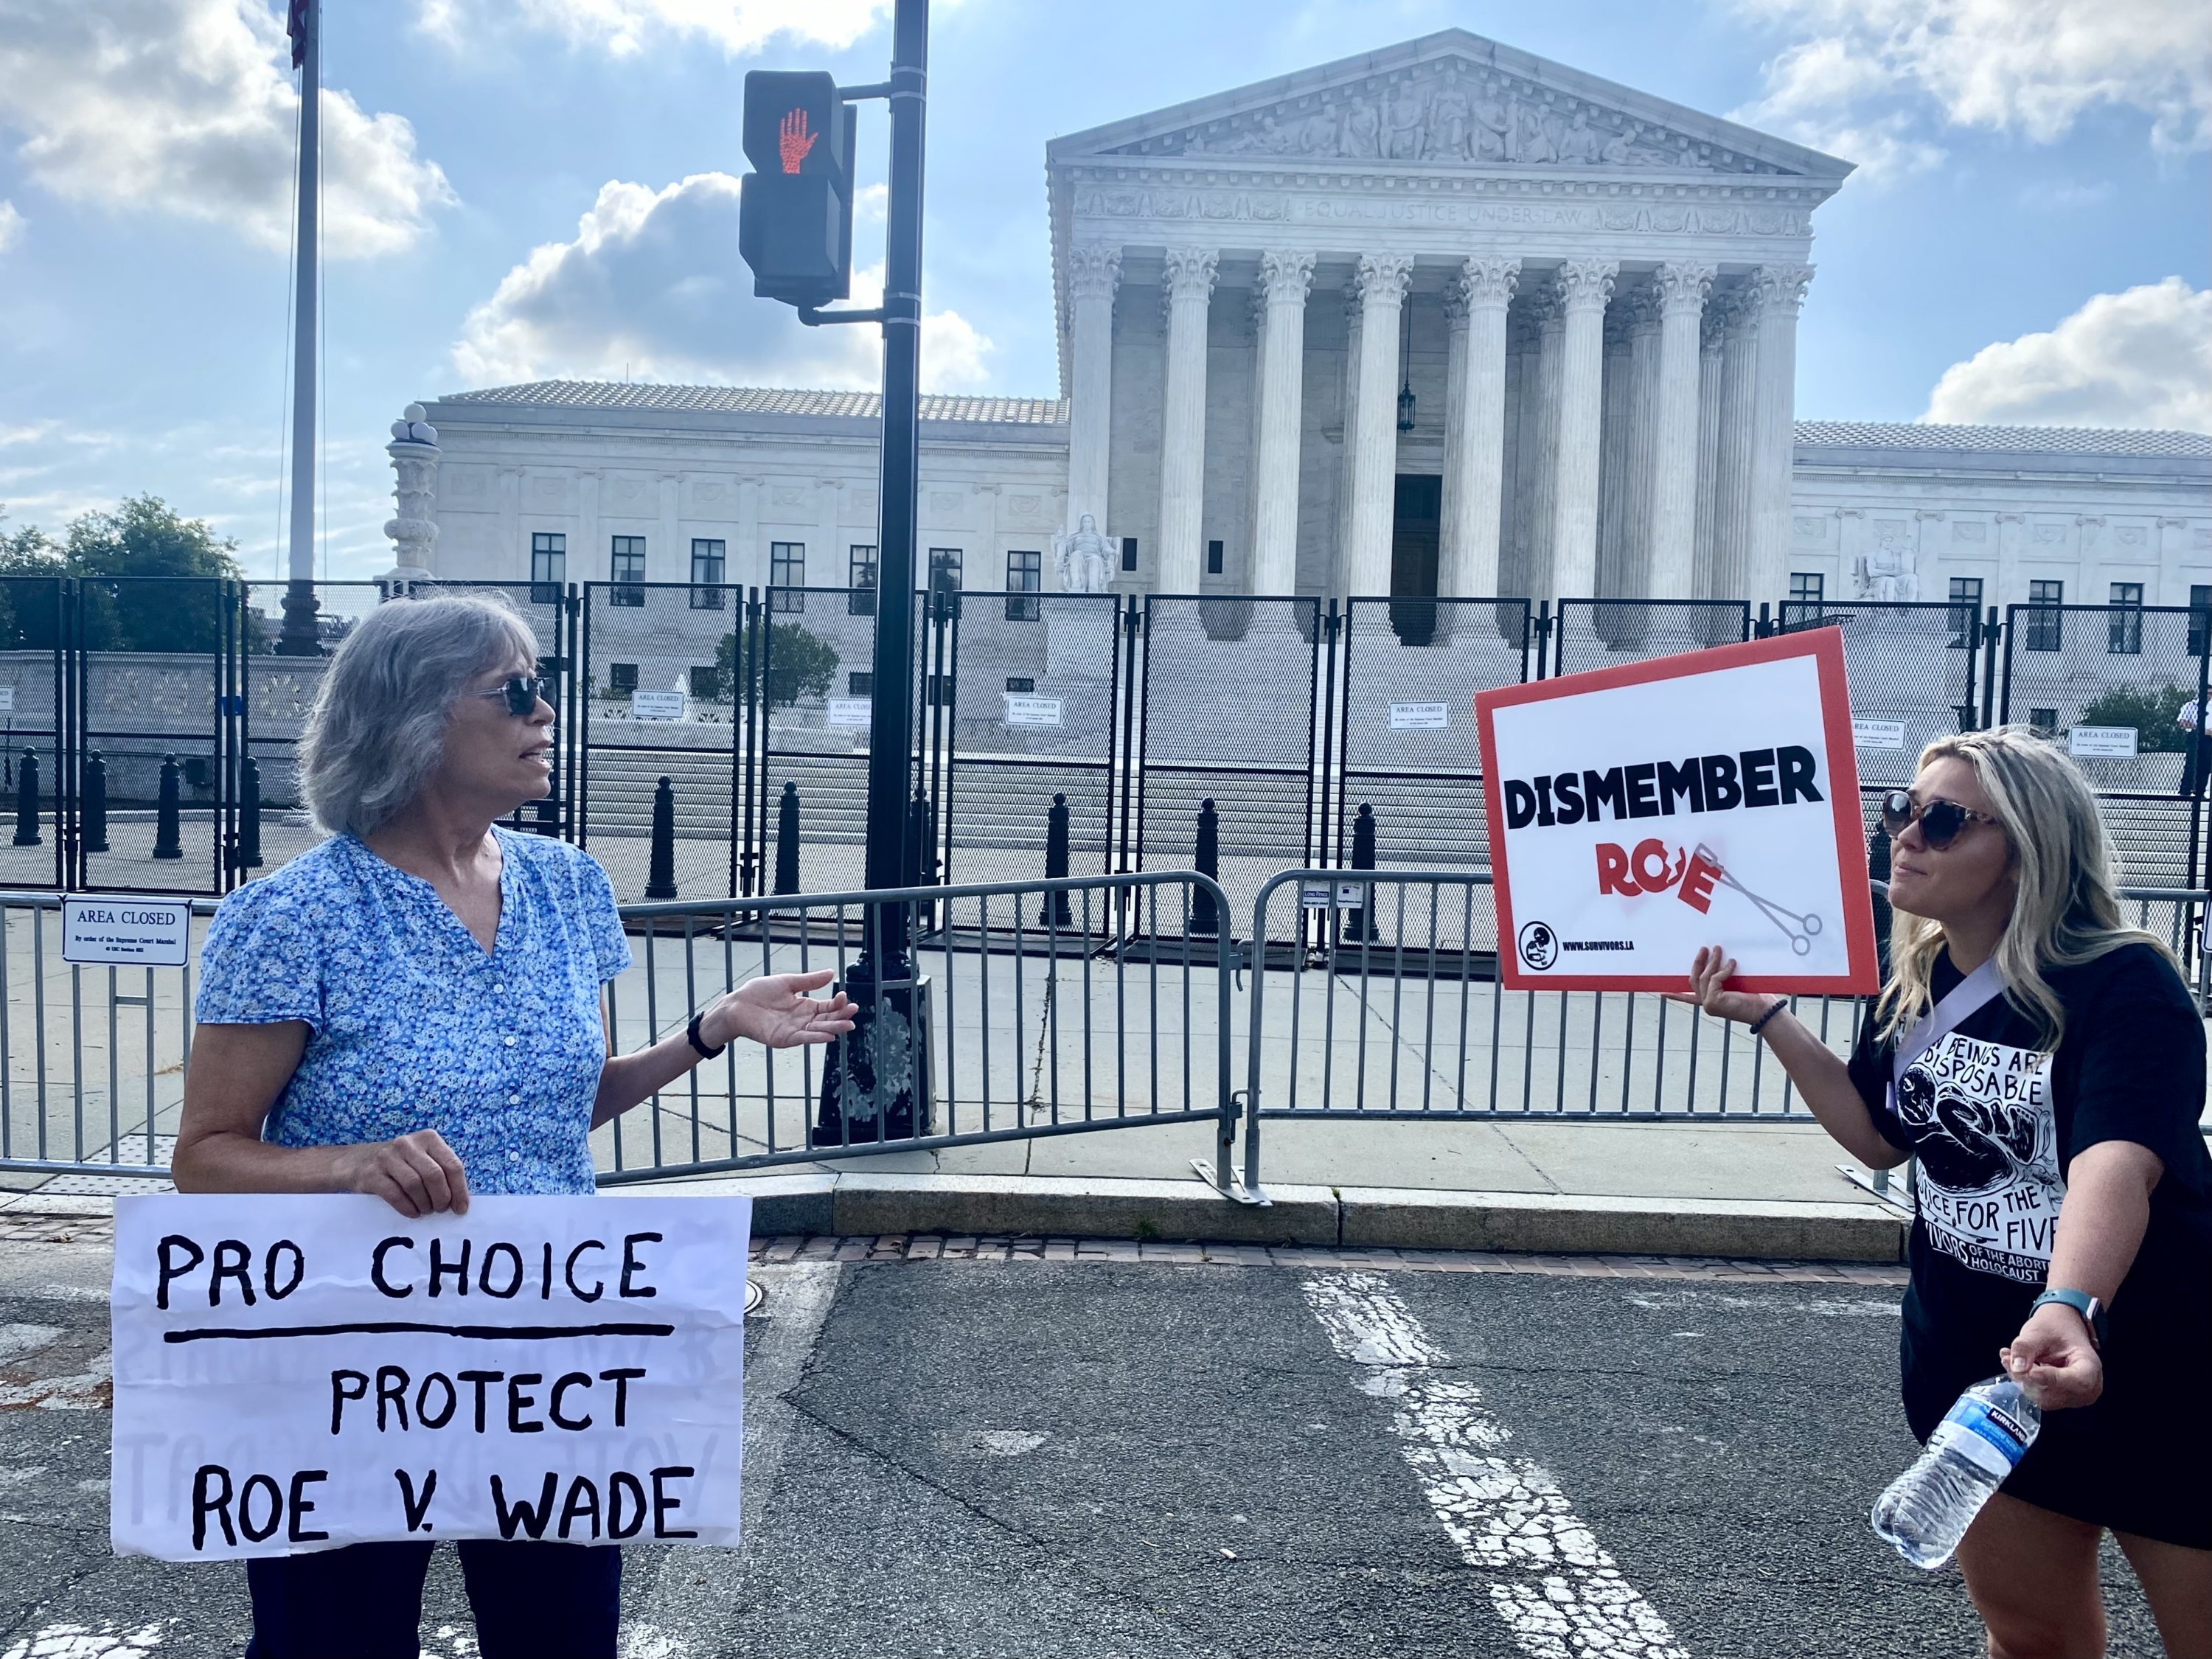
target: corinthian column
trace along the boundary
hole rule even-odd
[[[1305,307],[1316,256],[1310,252],[1267,252],[1260,261],[1264,312],[1257,395],[1259,408],[1251,592],[1266,596],[1295,592]]]
[[[1170,249],[1166,253],[1164,282],[1168,321],[1162,438],[1161,502],[1158,520],[1158,592],[1195,594],[1200,589],[1203,562],[1201,545],[1205,454],[1207,309],[1214,283],[1218,255],[1212,250]]]
[[[1565,262],[1557,280],[1564,318],[1559,401],[1554,446],[1555,491],[1552,544],[1553,592],[1562,598],[1589,597],[1595,592],[1604,318],[1618,265],[1611,260],[1578,259]]]
[[[1764,599],[1778,605],[1786,599],[1794,457],[1794,386],[1796,324],[1813,270],[1808,265],[1762,266],[1752,278],[1759,318],[1753,467],[1753,518],[1745,570],[1745,596],[1755,605]]]
[[[1630,311],[1631,366],[1626,461],[1624,471],[1626,499],[1622,521],[1622,594],[1632,599],[1651,596],[1651,513],[1656,470],[1660,362],[1662,328],[1660,299],[1653,284],[1647,283]]]
[[[1558,476],[1556,460],[1564,353],[1565,315],[1556,283],[1549,283],[1531,304],[1530,312],[1536,335],[1531,419],[1525,427],[1522,467],[1528,496],[1528,599],[1542,599],[1558,596],[1553,550]]]
[[[1725,313],[1723,306],[1708,303],[1704,309],[1700,327],[1698,391],[1697,471],[1692,563],[1692,597],[1705,599],[1724,596],[1717,584],[1714,552],[1717,533],[1717,504]]]
[[[1680,599],[1693,597],[1695,539],[1698,500],[1701,356],[1700,332],[1705,301],[1717,272],[1712,265],[1667,264],[1654,277],[1659,308],[1658,362],[1650,451],[1651,460],[1647,592],[1655,599]]]
[[[1399,335],[1404,297],[1409,287],[1413,260],[1408,255],[1368,255],[1361,258],[1357,281],[1360,313],[1359,370],[1349,423],[1352,485],[1346,564],[1346,592],[1355,595],[1387,595],[1390,590],[1396,451],[1395,420]]]
[[[1072,247],[1066,265],[1070,313],[1069,462],[1066,525],[1071,531],[1089,514],[1102,532],[1107,526],[1111,403],[1111,362],[1114,300],[1120,276],[1121,250],[1097,244]]]
[[[1741,290],[1728,302],[1723,338],[1715,495],[1713,596],[1734,600],[1747,597],[1747,563],[1754,509],[1753,487],[1758,382],[1759,310]]]
[[[1505,426],[1505,374],[1507,312],[1521,266],[1517,258],[1471,258],[1465,262],[1458,290],[1465,312],[1465,337],[1454,394],[1460,417],[1448,448],[1443,487],[1443,555],[1439,592],[1448,597],[1487,597],[1498,593]]]

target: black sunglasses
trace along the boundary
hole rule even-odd
[[[1881,797],[1880,812],[1881,824],[1893,841],[1917,821],[1924,842],[1931,850],[1946,850],[1971,821],[1998,824],[1997,817],[1942,799],[1933,799],[1923,804],[1916,804],[1907,790],[1892,789]]]
[[[546,679],[516,675],[507,679],[495,690],[472,694],[485,699],[504,698],[509,714],[519,718],[530,716],[541,699],[551,707],[553,701],[552,682]]]

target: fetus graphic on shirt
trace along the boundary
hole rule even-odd
[[[1920,1206],[1930,1242],[1966,1265],[2027,1283],[2039,1282],[2045,1273],[2064,1183],[2058,1171],[2056,1124],[2050,1098],[2050,1054],[1952,1032],[1909,1066],[1897,1090],[1897,1109],[1921,1164]]]

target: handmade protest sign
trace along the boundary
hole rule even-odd
[[[734,1546],[738,1535],[745,1272],[750,1200],[741,1198],[475,1197],[466,1215],[406,1219],[379,1199],[349,1195],[146,1194],[118,1199],[112,1312],[114,1394],[110,1536],[116,1552],[186,1562],[296,1553],[373,1540],[489,1538],[596,1544],[631,1540]]]
[[[1879,983],[1844,659],[1837,631],[1823,629],[1483,692],[1476,696],[1504,984],[1511,988],[1682,989],[1698,946],[1718,944],[1740,963],[1735,988],[1816,994],[1870,993]]]

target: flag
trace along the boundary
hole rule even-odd
[[[289,0],[287,30],[291,45],[291,63],[295,70],[303,67],[310,26],[309,18],[310,0]]]

